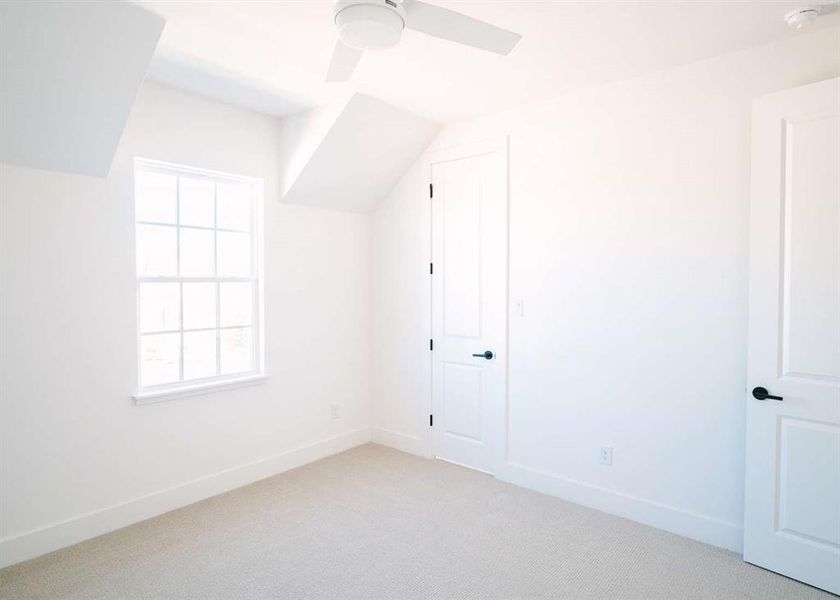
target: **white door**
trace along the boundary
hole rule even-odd
[[[506,390],[507,286],[507,141],[501,141],[453,149],[433,155],[429,166],[432,188],[432,376],[433,452],[436,457],[487,472],[494,472],[494,451],[499,451],[504,433],[500,423],[504,418]]]
[[[840,78],[759,98],[753,107],[751,236],[744,555],[744,560],[840,595]]]

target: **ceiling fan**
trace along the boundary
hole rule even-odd
[[[521,35],[475,19],[454,11],[417,0],[339,0],[334,7],[334,20],[339,35],[326,78],[326,82],[340,82],[349,80],[365,50],[377,50],[392,47],[399,41],[403,30],[407,28],[440,38],[507,56],[521,39]]]

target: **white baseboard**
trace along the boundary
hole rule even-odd
[[[390,430],[373,428],[371,434],[371,441],[389,447],[408,453],[427,458],[431,456],[427,447],[426,440],[418,436],[395,432]]]
[[[699,541],[740,553],[742,552],[743,528],[738,525],[625,494],[510,463],[506,463],[497,469],[495,478],[517,485],[545,493],[582,505]]]
[[[0,568],[24,561],[64,547],[69,546],[236,488],[249,484],[371,441],[371,430],[361,429],[242,465],[154,493],[101,509],[44,527],[0,540]]]

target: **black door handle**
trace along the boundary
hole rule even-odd
[[[484,359],[491,360],[494,356],[493,352],[489,350],[479,354],[472,354],[473,357],[486,358]]]
[[[766,400],[770,399],[779,401],[783,401],[783,397],[778,396],[770,395],[767,389],[763,387],[755,387],[752,391],[752,396],[758,400]]]

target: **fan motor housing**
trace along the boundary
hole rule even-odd
[[[339,36],[345,45],[362,50],[375,50],[388,48],[397,44],[405,27],[405,12],[401,4],[401,0],[340,0],[335,4],[334,15],[334,21],[338,29]]]

